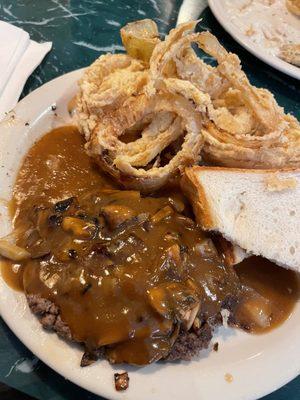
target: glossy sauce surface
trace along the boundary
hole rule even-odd
[[[185,213],[185,206],[180,193],[162,197],[141,197],[138,192],[118,190],[117,186],[101,173],[84,152],[82,139],[75,127],[63,127],[50,132],[34,145],[25,158],[15,185],[13,207],[15,215],[14,222],[18,238],[17,244],[27,249],[33,258],[21,263],[2,262],[2,276],[11,287],[44,297],[54,302],[60,309],[62,318],[70,328],[74,339],[85,343],[87,348],[91,350],[103,345],[107,346],[108,357],[114,362],[128,362],[140,365],[154,361],[167,355],[178,333],[178,325],[188,323],[185,313],[198,306],[198,314],[204,317],[216,315],[220,311],[222,303],[229,297],[237,299],[240,305],[239,319],[236,323],[251,331],[261,332],[272,328],[288,317],[298,297],[299,289],[297,275],[252,257],[234,270],[223,265],[212,243]],[[255,312],[267,303],[268,323],[263,327],[253,319],[251,313]],[[75,197],[66,208],[53,204],[69,197]]]
[[[234,268],[243,284],[254,289],[257,293],[267,299],[267,307],[270,311],[270,325],[263,327],[256,324],[251,330],[251,323],[249,331],[254,331],[257,333],[265,333],[284,322],[291,313],[295,304],[298,300],[300,287],[298,275],[292,271],[281,268],[269,261],[260,257],[250,257]],[[245,319],[250,318],[246,314]]]
[[[66,126],[64,127],[55,129],[40,139],[29,151],[24,160],[15,184],[12,206],[13,206],[13,214],[24,210],[33,203],[37,204],[42,203],[43,205],[52,204],[62,199],[73,196],[77,196],[95,188],[104,187],[111,187],[115,186],[108,178],[100,173],[98,167],[93,163],[92,159],[85,154],[84,149],[84,140],[74,126]]]

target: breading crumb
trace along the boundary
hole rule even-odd
[[[226,381],[229,383],[232,383],[233,381],[233,377],[230,373],[226,373],[224,376]]]
[[[115,373],[114,376],[115,383],[115,387],[117,391],[124,391],[128,388],[129,384],[129,377],[127,372],[123,372],[125,373]]]
[[[214,342],[213,349],[216,353],[217,352],[219,348],[219,344],[217,341],[215,344]]]

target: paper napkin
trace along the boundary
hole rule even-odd
[[[40,64],[44,57],[50,50],[52,46],[52,42],[38,43],[30,39],[29,34],[22,29],[0,20],[0,120],[4,117],[6,112],[8,112],[15,107],[25,84],[28,78],[37,66]]]

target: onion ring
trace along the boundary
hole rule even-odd
[[[164,41],[156,45],[150,60],[150,72],[151,80],[154,84],[158,79],[163,79],[170,76],[170,72],[176,65],[175,73],[175,77],[189,81],[195,85],[200,90],[210,95],[212,99],[217,98],[228,86],[228,82],[218,73],[217,69],[207,64],[199,58],[191,47],[191,43],[196,42],[199,34],[192,33],[198,21],[192,21],[180,25],[171,31]],[[151,92],[151,87],[147,89]]]
[[[294,122],[290,116],[285,116],[289,121],[290,127],[285,131],[283,135],[276,139],[270,137],[260,136],[236,137],[224,131],[217,129],[214,124],[210,123],[202,130],[205,142],[203,150],[203,157],[207,162],[228,167],[247,168],[255,168],[259,169],[270,168],[299,167],[300,163],[300,132],[298,124]]]
[[[175,79],[168,81],[155,96],[149,97],[145,94],[129,98],[118,110],[103,117],[96,126],[86,147],[89,154],[94,157],[103,168],[129,188],[139,189],[145,192],[156,190],[165,184],[181,170],[188,165],[196,163],[200,160],[200,153],[203,143],[203,139],[200,133],[202,128],[202,116],[197,110],[197,105],[188,98],[186,92],[181,87],[181,83]],[[152,166],[148,169],[142,168],[147,165],[173,141],[182,135],[184,136],[182,147],[172,159],[164,166]],[[155,116],[151,123],[142,133],[142,137],[135,142],[127,144],[120,141],[124,132],[149,115]],[[198,93],[200,97],[203,95]]]
[[[197,22],[189,22],[180,26],[171,32],[164,42],[157,45],[150,61],[150,71],[151,79],[146,89],[150,93],[154,93],[160,82],[166,79],[170,63],[176,63],[178,75],[185,71],[184,77],[200,89],[209,94],[211,98],[211,103],[206,103],[207,109],[207,117],[204,122],[205,128],[202,132],[205,141],[204,150],[205,159],[221,165],[240,167],[254,167],[261,168],[265,167],[274,168],[286,165],[299,166],[300,151],[299,140],[300,131],[298,122],[294,117],[285,114],[283,109],[277,104],[273,96],[269,91],[252,86],[241,68],[239,58],[235,55],[227,52],[210,32],[191,33]],[[196,43],[199,47],[217,60],[218,64],[217,68],[209,67],[203,68],[201,63],[196,62],[188,69],[179,67],[186,53],[193,61],[195,54],[191,47],[191,43]],[[219,90],[214,86],[217,81],[219,85]],[[208,81],[213,82],[213,85],[207,85]],[[186,79],[183,84],[187,84]]]
[[[98,118],[103,116],[107,112],[109,112],[121,106],[128,97],[139,93],[147,82],[148,78],[148,71],[145,64],[142,61],[136,60],[125,54],[107,54],[99,57],[85,72],[79,83],[79,91],[77,97],[76,120],[78,126],[81,132],[85,134],[86,140],[89,140],[90,133],[94,128],[97,122]]]
[[[246,168],[275,168],[285,166],[300,166],[300,130],[298,121],[290,115],[286,115],[269,91],[252,86],[241,68],[240,61],[237,56],[226,51],[210,32],[193,33],[197,21],[183,24],[171,31],[164,41],[155,40],[154,48],[148,64],[127,55],[110,55],[102,56],[88,69],[80,83],[80,90],[78,96],[78,125],[85,136],[87,141],[86,148],[89,154],[95,158],[100,165],[126,187],[148,192],[156,190],[164,185],[188,165],[198,163],[203,155],[204,159],[217,164]],[[218,65],[214,68],[198,58],[191,46],[195,42],[198,47],[216,59]],[[182,140],[182,148],[170,159],[162,158],[173,143]],[[128,143],[124,140],[127,132],[138,127],[140,131],[140,137]],[[139,43],[138,34],[134,43]]]

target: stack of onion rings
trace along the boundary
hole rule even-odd
[[[102,56],[88,68],[79,84],[77,119],[79,128],[85,135],[87,142],[86,147],[89,154],[94,157],[100,165],[126,187],[138,189],[147,192],[158,189],[183,170],[185,166],[200,162],[202,156],[215,164],[245,168],[274,168],[300,165],[300,130],[298,121],[290,115],[286,115],[269,91],[252,86],[241,68],[239,57],[226,51],[210,32],[193,33],[197,22],[188,22],[171,31],[164,41],[157,41],[149,62],[135,59],[127,55],[108,55]],[[198,58],[190,44],[196,43],[201,49],[217,60],[218,65],[214,67],[208,65]],[[162,162],[161,156],[177,139],[181,139],[182,145],[168,162]],[[123,140],[129,130],[140,126],[140,136],[128,143]]]

